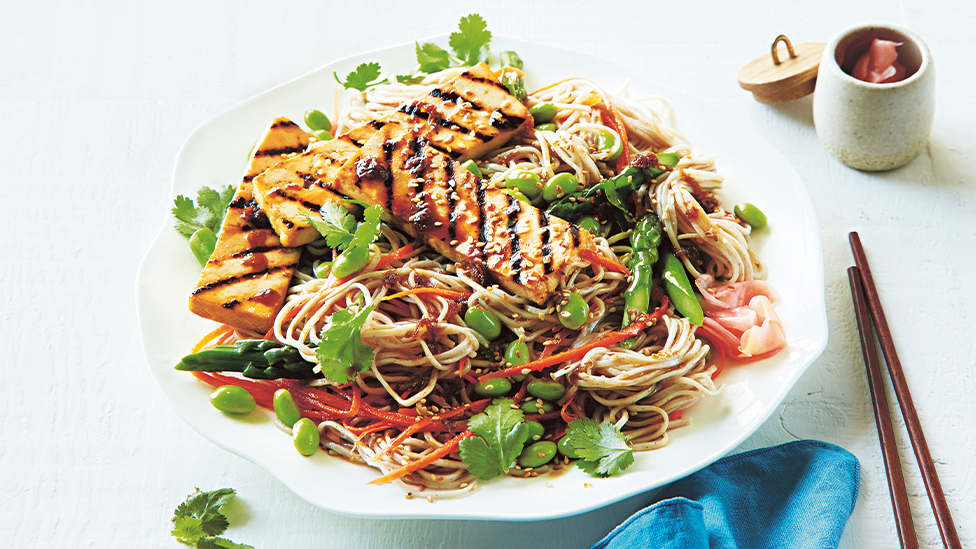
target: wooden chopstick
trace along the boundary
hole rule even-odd
[[[943,542],[944,546],[951,549],[961,549],[959,538],[949,509],[910,393],[880,300],[859,236],[856,232],[851,232],[849,236],[851,246],[875,328],[885,359],[894,390],[898,400],[914,451]]]
[[[848,273],[858,329],[867,372],[869,385],[886,472],[901,549],[918,549],[918,544],[900,460],[890,418],[890,411],[882,379],[870,316],[863,292],[861,277],[857,267],[849,267]]]

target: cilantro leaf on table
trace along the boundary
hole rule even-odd
[[[357,374],[367,371],[373,362],[373,349],[361,342],[361,329],[370,314],[376,308],[377,302],[353,314],[347,309],[339,310],[329,317],[328,325],[320,332],[321,341],[316,350],[316,357],[324,376],[336,384],[342,385],[353,380]]]
[[[480,61],[482,48],[486,48],[490,42],[492,34],[487,29],[486,21],[478,14],[471,14],[461,18],[458,26],[460,31],[452,33],[449,38],[449,44],[459,59],[470,65],[474,65]]]
[[[468,422],[468,429],[477,436],[464,439],[459,444],[462,460],[470,465],[468,470],[473,474],[485,480],[494,478],[510,467],[522,451],[529,434],[523,418],[523,412],[516,407],[511,399],[498,399],[483,412],[472,417]]]
[[[338,76],[334,71],[334,77],[338,83],[342,85],[347,89],[356,89],[360,91],[364,91],[369,87],[373,85],[378,84],[381,72],[381,66],[377,63],[374,62],[370,63],[363,63],[356,67],[356,69],[347,75],[345,82],[339,80]]]
[[[174,201],[174,206],[171,211],[176,219],[175,229],[188,238],[199,229],[208,228],[217,234],[236,190],[233,186],[229,185],[218,192],[205,186],[198,191],[197,202],[200,206],[195,205],[193,200],[182,195],[178,195]]]
[[[447,51],[433,43],[425,43],[422,45],[415,42],[417,59],[420,66],[420,71],[427,73],[434,73],[449,68],[450,64],[449,54]]]
[[[224,532],[229,525],[227,519],[221,512],[222,506],[234,498],[236,492],[232,489],[228,488],[204,492],[195,487],[195,492],[177,507],[171,520],[174,526],[171,534],[181,543],[200,549],[215,547],[230,549],[254,549],[250,546],[236,544],[223,538],[214,537]]]
[[[568,425],[566,434],[568,438],[567,445],[575,450],[580,457],[577,465],[586,472],[595,476],[608,476],[619,473],[631,465],[634,461],[633,451],[625,436],[613,425],[609,423],[597,424],[594,420],[587,418],[578,418],[571,421]]]

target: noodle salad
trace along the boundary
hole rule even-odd
[[[284,117],[273,121],[253,151],[242,183],[222,191],[201,190],[197,203],[178,196],[173,214],[205,269],[189,300],[192,312],[222,323],[175,366],[217,388],[210,399],[222,412],[247,413],[257,405],[276,411],[277,423],[304,456],[320,451],[375,468],[381,473],[371,484],[394,483],[408,494],[431,500],[458,496],[499,475],[532,477],[575,464],[595,477],[619,474],[633,462],[635,453],[667,446],[671,431],[692,422],[682,411],[721,390],[716,380],[726,360],[748,361],[771,356],[787,345],[774,305],[780,298],[765,279],[766,265],[749,248],[751,231],[765,227],[765,215],[749,203],[729,208],[716,196],[724,181],[712,157],[701,153],[670,124],[671,112],[664,98],[634,98],[624,89],[612,95],[588,79],[572,77],[527,93],[522,62],[514,52],[488,53],[490,35],[479,15],[463,17],[447,51],[433,43],[417,44],[418,65],[410,75],[387,74],[375,63],[361,64],[342,81],[331,117],[313,109],[305,115],[306,130]]]

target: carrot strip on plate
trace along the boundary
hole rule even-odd
[[[407,256],[409,256],[414,250],[412,243],[404,246],[381,257],[374,270],[382,269],[394,261],[402,259]]]
[[[585,249],[581,249],[579,254],[582,258],[588,261],[602,266],[606,269],[615,272],[621,273],[630,276],[630,270],[621,264],[611,259],[596,251]]]
[[[470,294],[444,288],[436,288],[422,287],[420,288],[414,288],[390,295],[383,298],[384,301],[404,297],[409,295],[424,294],[430,294],[452,299],[459,299],[469,296]]]
[[[411,473],[423,468],[433,463],[457,449],[460,441],[475,435],[470,431],[466,431],[451,439],[436,450],[431,452],[422,458],[387,474],[379,478],[372,480],[367,484],[381,484],[391,482]]]
[[[482,411],[490,403],[490,399],[484,399],[472,402],[446,412],[426,417],[409,426],[399,435],[382,451],[378,453],[369,461],[376,462],[395,448],[399,447],[410,436],[415,433],[423,430],[430,425],[460,414],[467,410],[472,409],[478,412]]]

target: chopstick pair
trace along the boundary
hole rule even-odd
[[[893,388],[896,394],[941,536],[946,548],[961,549],[961,544],[915,409],[904,373],[901,366],[859,236],[855,231],[848,235],[857,267],[848,268],[849,278],[857,321],[879,435],[901,547],[917,549],[918,545],[900,461],[894,436],[872,329],[872,321],[886,361]]]

